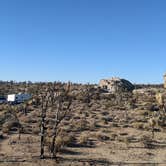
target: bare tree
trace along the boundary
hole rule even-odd
[[[70,95],[71,85],[69,82],[66,87],[62,89],[60,89],[56,88],[56,84],[50,85],[49,86],[46,90],[45,94],[44,92],[41,98],[42,109],[41,116],[41,125],[40,129],[41,133],[40,132],[41,137],[40,154],[40,158],[43,159],[44,157],[45,138],[48,133],[46,131],[47,129],[46,124],[47,114],[48,108],[51,108],[52,112],[55,112],[55,115],[53,127],[51,136],[51,140],[50,151],[52,155],[52,158],[56,158],[57,151],[56,144],[56,139],[59,133],[60,129],[60,125],[67,115],[71,110],[72,98]]]
[[[44,159],[44,148],[45,144],[44,143],[45,139],[46,127],[46,112],[48,108],[48,99],[46,95],[46,97],[42,96],[42,106],[41,121],[41,127],[40,131],[41,129],[40,137],[41,135],[40,144],[41,144],[40,147],[40,158],[43,159]]]
[[[51,145],[50,150],[51,153],[53,158],[57,158],[56,157],[57,150],[55,142],[60,130],[59,131],[59,127],[61,123],[69,112],[71,111],[72,98],[71,97],[69,94],[71,86],[70,83],[69,83],[65,89],[64,92],[57,92],[55,96],[57,102],[56,105],[57,103],[57,108],[55,114],[55,118],[54,122],[55,121],[53,129]]]

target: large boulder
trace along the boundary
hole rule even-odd
[[[164,76],[164,88],[166,88],[166,73]]]
[[[100,80],[99,86],[100,88],[108,90],[109,92],[113,92],[126,91],[133,91],[135,87],[134,86],[132,83],[127,80],[118,78],[119,77],[114,77],[110,79],[104,79]]]

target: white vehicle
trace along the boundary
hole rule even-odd
[[[7,101],[13,103],[23,103],[25,101],[30,99],[31,97],[31,95],[30,94],[26,94],[21,93],[17,94],[11,94],[7,96]]]

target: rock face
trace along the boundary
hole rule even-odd
[[[134,86],[132,83],[127,80],[118,78],[119,77],[113,77],[115,78],[108,79],[104,79],[100,80],[99,87],[103,89],[106,89],[110,92],[127,91],[133,91],[135,87]]]
[[[164,88],[166,88],[166,73],[164,76]]]

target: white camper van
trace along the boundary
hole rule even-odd
[[[13,103],[17,103],[15,104],[19,103],[23,103],[25,101],[30,99],[31,97],[31,95],[30,94],[26,94],[20,93],[18,94],[11,94],[7,96],[7,101]]]

